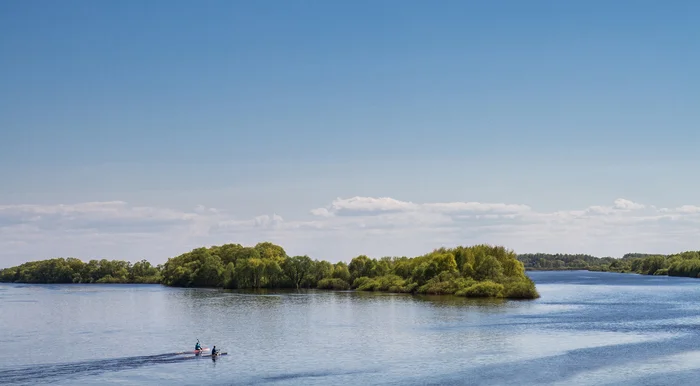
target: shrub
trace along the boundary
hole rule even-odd
[[[367,282],[372,281],[372,279],[368,277],[364,276],[360,277],[359,277],[354,280],[351,286],[354,289],[358,289],[362,286],[366,284]]]
[[[504,297],[504,285],[488,280],[481,282],[477,283],[467,288],[457,291],[456,295],[460,296],[473,297]]]
[[[435,277],[422,286],[418,288],[417,292],[424,294],[453,294],[459,291],[467,288],[476,283],[473,279],[466,279],[462,277],[442,275]]]
[[[508,298],[519,299],[535,299],[540,297],[533,282],[529,280],[518,280],[509,282],[504,284],[504,297]]]
[[[319,281],[317,287],[317,288],[321,289],[340,290],[347,290],[351,287],[346,281],[338,278],[327,278]]]

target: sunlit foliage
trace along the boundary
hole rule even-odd
[[[462,296],[478,296],[519,298],[528,299],[539,297],[534,284],[525,274],[523,264],[516,259],[516,255],[502,247],[485,245],[478,245],[470,247],[459,247],[451,249],[441,248],[424,255],[413,258],[383,258],[378,261],[363,255],[353,259],[349,265],[350,275],[354,278],[352,288],[364,291],[376,291],[405,292],[427,294],[454,294]]]
[[[162,266],[154,267],[144,260],[133,265],[122,261],[93,260],[86,264],[76,259],[56,259],[29,263],[0,271],[0,280],[8,282],[51,283],[160,283],[170,286],[187,287],[222,287],[231,289],[244,288],[308,288],[429,294],[453,294],[472,297],[497,297],[531,299],[539,297],[534,284],[526,275],[524,265],[517,260],[514,252],[499,246],[479,245],[469,247],[441,248],[417,257],[384,257],[376,259],[363,255],[353,258],[348,264],[341,262],[333,264],[325,260],[314,260],[307,256],[288,256],[283,248],[267,241],[251,247],[234,244],[197,248],[170,259]]]

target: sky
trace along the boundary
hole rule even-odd
[[[373,257],[421,255],[435,248],[486,243],[506,246],[518,253],[580,253],[619,257],[628,252],[669,253],[700,249],[700,130],[700,27],[700,1],[439,1],[265,1],[7,0],[0,7],[0,267],[53,257],[102,258],[161,262],[197,247],[230,243],[249,245],[268,240],[283,246],[289,255],[305,255],[334,262],[363,254]]]

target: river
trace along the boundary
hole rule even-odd
[[[532,301],[472,300],[447,296],[420,296],[351,292],[301,291],[274,291],[262,292],[169,288],[157,285],[38,285],[0,284],[0,384],[113,385],[136,384],[159,385],[239,385],[258,384],[291,385],[420,385],[433,384],[498,385],[670,385],[695,384],[700,364],[700,279],[576,271],[559,272],[527,272],[536,283],[542,298]],[[215,346],[228,354],[217,359],[172,353],[192,349],[197,339],[206,347]]]

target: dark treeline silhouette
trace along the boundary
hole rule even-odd
[[[638,258],[644,258],[654,256],[668,256],[666,255],[657,254],[639,253],[628,253],[624,255],[623,255],[622,259],[624,260]]]
[[[610,257],[605,257],[601,258],[585,254],[556,254],[535,253],[531,254],[520,254],[516,258],[523,263],[526,269],[551,270],[580,269],[586,269],[590,267],[597,267],[606,264],[610,264],[619,259]]]
[[[537,270],[550,270],[583,269],[593,271],[599,271],[629,273],[635,273],[647,275],[663,275],[700,278],[700,251],[688,251],[669,255],[655,254],[633,253],[626,254],[621,258],[606,257],[600,258],[588,255],[537,254],[526,254],[518,255],[518,259],[523,263],[526,269]]]
[[[599,267],[600,271],[630,272],[648,275],[664,275],[696,278],[700,277],[700,251],[687,251],[670,255],[644,255],[647,257],[630,258],[626,260],[621,260],[618,264]]]
[[[307,256],[288,256],[282,247],[268,242],[263,242],[251,247],[234,244],[198,248],[170,259],[163,265],[154,267],[144,261],[132,265],[122,261],[92,260],[88,264],[73,258],[47,260],[27,263],[0,271],[0,282],[50,283],[161,283],[168,286],[191,287],[220,287],[232,289],[255,288],[308,288],[430,294],[453,294],[458,296],[533,299],[539,297],[533,281],[526,276],[523,264],[517,260],[515,253],[500,246],[478,245],[469,247],[441,248],[417,257],[386,257],[375,259],[363,255],[353,258],[348,265],[342,261],[334,264],[324,260],[314,260]]]
[[[76,258],[56,258],[47,260],[28,262],[16,267],[0,270],[0,282],[40,283],[44,284],[63,283],[161,283],[160,271],[162,267],[153,267],[146,259],[133,264],[127,261],[111,260],[90,260],[87,264]]]

